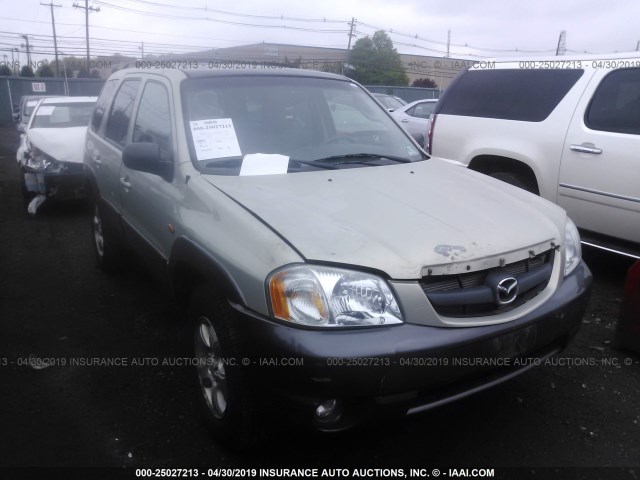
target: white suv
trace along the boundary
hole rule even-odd
[[[427,148],[434,155],[463,165],[539,194],[565,208],[580,229],[584,243],[640,258],[640,143],[640,56],[590,57],[508,60],[482,63],[461,73],[441,98],[432,117]]]

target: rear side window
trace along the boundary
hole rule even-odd
[[[602,80],[595,93],[586,114],[585,123],[590,129],[619,133],[640,134],[640,68],[618,70],[610,73]]]
[[[437,102],[429,102],[427,103],[421,103],[412,108],[410,112],[406,112],[410,114],[409,115],[420,118],[428,119],[432,113]]]
[[[145,86],[142,94],[134,127],[132,142],[146,142],[159,144],[160,149],[160,159],[164,161],[170,161],[172,157],[172,132],[169,96],[165,87],[161,84],[150,81]]]
[[[579,69],[547,70],[499,69],[500,70],[463,71],[441,98],[435,113],[454,115],[536,122],[545,120],[582,75],[584,71]]]
[[[109,81],[104,85],[95,108],[90,124],[92,130],[97,131],[101,124],[102,120],[115,91],[118,81],[114,79]]]
[[[105,137],[124,147],[126,143],[126,138],[129,124],[134,104],[140,84],[140,80],[136,79],[132,79],[123,82],[115,97],[107,122],[105,133]]]

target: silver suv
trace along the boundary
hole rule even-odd
[[[133,252],[167,283],[178,304],[187,312],[186,335],[194,365],[194,391],[199,392],[210,429],[220,438],[243,446],[257,439],[265,421],[282,414],[324,431],[343,430],[381,410],[413,414],[446,403],[512,377],[562,349],[579,328],[592,278],[581,258],[580,240],[575,227],[561,208],[515,187],[430,157],[359,84],[341,76],[300,70],[260,69],[237,72],[211,70],[201,66],[190,70],[121,70],[108,80],[99,99],[86,138],[85,156],[88,187],[93,201],[93,242],[98,263],[106,271],[126,265],[125,252]]]

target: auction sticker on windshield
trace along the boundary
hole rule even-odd
[[[241,152],[231,117],[222,119],[211,119],[194,121],[190,121],[190,126],[197,158],[199,161],[227,157],[241,156]]]

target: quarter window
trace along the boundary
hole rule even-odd
[[[454,115],[535,122],[541,122],[547,118],[583,74],[583,70],[575,69],[552,70],[498,69],[496,70],[464,71],[459,74],[438,103],[435,113]]]
[[[144,142],[155,143],[160,146],[160,159],[164,161],[170,161],[172,158],[172,133],[170,107],[169,95],[166,88],[161,84],[151,81],[146,83],[141,98],[135,123],[133,133],[133,142]]]
[[[412,116],[420,118],[428,119],[433,111],[436,104],[436,102],[424,102],[426,103],[421,103],[415,106],[410,114]]]
[[[140,84],[140,80],[136,79],[134,80],[127,80],[123,82],[115,97],[106,126],[105,137],[124,147],[126,143],[126,138],[133,107]]]
[[[640,68],[618,70],[608,74],[601,82],[594,95],[586,115],[585,123],[591,129],[611,132],[633,134],[640,135]]]

